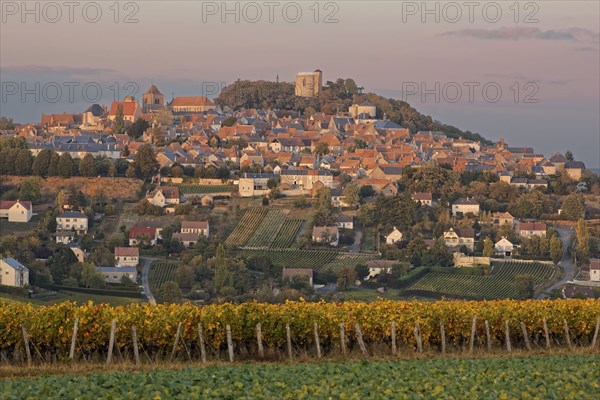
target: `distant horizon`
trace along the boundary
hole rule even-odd
[[[34,21],[32,16],[4,14],[6,21],[0,24],[0,77],[2,82],[49,83],[100,83],[109,105],[110,86],[116,82],[122,88],[129,80],[139,84],[138,98],[153,81],[170,100],[173,91],[177,95],[201,95],[202,82],[232,82],[237,78],[274,81],[278,74],[281,81],[292,82],[297,72],[323,70],[323,82],[339,77],[352,78],[367,91],[400,99],[411,85],[419,87],[420,95],[438,86],[437,95],[409,96],[406,101],[417,110],[456,127],[474,132],[495,141],[502,137],[514,146],[530,146],[545,154],[569,149],[588,166],[600,167],[600,2],[578,0],[566,2],[520,2],[517,10],[512,2],[482,2],[472,13],[459,3],[427,2],[429,9],[423,9],[422,2],[375,1],[320,2],[318,14],[312,2],[299,2],[301,18],[294,19],[293,13],[282,14],[282,9],[297,2],[282,2],[272,17],[265,8],[256,22],[246,3],[228,2],[226,11],[220,2],[165,1],[133,2],[138,8],[122,10],[116,23],[108,3],[98,3],[103,7],[102,20],[92,23],[77,13],[73,23],[66,21],[67,9],[59,22]],[[70,104],[13,100],[2,101],[0,114],[25,122],[38,121],[42,113],[75,112],[84,106],[80,101]],[[498,102],[486,100],[482,88],[488,84],[502,92]],[[469,102],[466,84],[477,83],[473,102]],[[453,89],[462,88],[461,101],[454,102]],[[124,21],[133,10],[131,21]],[[497,9],[498,19],[491,11]]]

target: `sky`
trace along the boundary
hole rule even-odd
[[[173,96],[206,95],[213,97],[218,88],[239,78],[293,81],[296,72],[322,69],[325,81],[351,77],[366,91],[405,100],[420,111],[446,123],[477,132],[494,141],[502,137],[512,146],[531,146],[545,155],[569,149],[590,168],[600,168],[600,1],[475,1],[471,2],[401,1],[259,1],[255,2],[157,1],[115,1],[75,1],[71,9],[62,2],[1,1],[0,37],[0,114],[22,122],[38,122],[42,113],[81,112],[92,102],[108,104],[132,93],[138,98],[154,82],[169,101]]]

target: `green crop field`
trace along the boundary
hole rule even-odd
[[[248,257],[257,256],[267,256],[273,264],[284,267],[293,268],[308,268],[323,271],[330,269],[335,272],[340,270],[345,267],[353,267],[359,264],[363,264],[369,260],[376,258],[376,255],[353,253],[346,253],[330,250],[293,250],[289,249],[283,250],[261,250],[246,249],[241,252]]]
[[[546,282],[552,277],[554,270],[552,266],[538,262],[511,261],[492,265],[491,275],[471,275],[437,272],[429,272],[410,286],[409,290],[425,291],[443,295],[483,299],[519,298],[519,294],[515,282],[515,277],[519,275],[531,275],[534,280],[534,286],[538,286]]]
[[[177,267],[177,263],[161,260],[157,260],[152,263],[150,267],[149,274],[148,278],[151,291],[156,292],[165,282],[169,281],[174,280],[175,276],[175,271]]]
[[[600,360],[596,355],[575,355],[571,356],[543,356],[500,358],[367,361],[355,361],[336,363],[278,365],[277,364],[217,366],[196,369],[188,368],[180,370],[152,370],[133,372],[113,372],[84,375],[50,376],[0,381],[0,392],[4,400],[29,399],[132,399],[371,399],[567,399],[588,400],[600,398],[598,379]]]
[[[225,242],[226,244],[240,247],[261,248],[288,248],[293,244],[298,233],[302,226],[304,220],[294,219],[287,219],[288,210],[284,210],[273,208],[252,208],[247,210]]]
[[[178,185],[180,191],[185,194],[201,194],[224,193],[229,193],[233,192],[238,189],[236,185],[200,185],[186,184]]]

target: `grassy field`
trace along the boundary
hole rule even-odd
[[[515,277],[519,275],[533,275],[535,287],[549,281],[553,274],[555,267],[537,262],[523,262],[511,261],[492,265],[491,275],[472,275],[438,272],[429,272],[410,286],[407,289],[425,292],[430,292],[441,295],[482,299],[488,299],[519,298],[518,290],[515,284]]]
[[[11,296],[4,293],[0,293],[0,302],[11,303],[31,303],[35,305],[48,305],[60,303],[67,301],[71,301],[84,304],[91,300],[96,304],[105,303],[111,306],[118,306],[141,302],[143,300],[136,298],[110,296],[64,291],[60,291],[54,296],[50,296],[42,298],[28,299],[30,298]]]
[[[598,371],[600,367],[600,359],[593,355],[557,355],[502,358],[360,361],[281,365],[270,364],[252,365],[224,365],[176,370],[163,370],[157,369],[132,372],[123,371],[61,376],[48,376],[0,381],[0,391],[4,400],[23,399],[182,399],[200,398],[207,399],[433,399],[572,399],[583,400],[600,398]]]
[[[291,268],[308,268],[320,271],[325,271],[329,269],[335,272],[340,270],[345,267],[353,267],[359,264],[363,264],[369,260],[376,258],[376,255],[353,253],[347,253],[330,250],[254,250],[248,249],[241,252],[248,257],[260,255],[268,256],[273,264],[284,267]]]

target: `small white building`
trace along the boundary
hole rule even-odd
[[[21,287],[29,285],[29,272],[28,268],[21,264],[20,262],[13,258],[5,258],[0,261],[0,285],[13,286],[17,287]]]
[[[495,245],[495,252],[497,256],[508,257],[512,256],[512,254],[514,250],[514,245],[508,240],[504,237],[502,239],[498,241]]]
[[[400,231],[395,227],[394,227],[391,233],[386,236],[386,244],[394,244],[402,241],[403,239],[403,235],[401,231]]]
[[[590,270],[590,281],[599,282],[600,282],[600,259],[591,259],[590,262],[589,266]]]
[[[200,236],[209,237],[209,221],[182,221],[181,226],[181,233],[190,233],[196,235],[196,239]]]
[[[452,204],[452,213],[455,217],[459,214],[466,215],[475,215],[475,216],[479,215],[480,209],[480,204],[472,198],[468,197],[466,198],[462,198],[458,200]]]
[[[20,222],[24,223],[29,222],[32,216],[32,203],[29,201],[25,201],[18,200],[14,201],[0,201],[0,218],[7,218],[9,222]]]
[[[56,231],[73,231],[79,234],[83,234],[87,233],[88,227],[88,217],[84,214],[78,211],[70,211],[59,214],[56,219],[57,223]]]
[[[181,196],[178,187],[172,186],[159,186],[153,191],[149,193],[146,197],[147,201],[156,206],[160,207],[164,207],[167,205],[175,205],[180,204]]]
[[[114,251],[115,257],[115,266],[120,267],[136,267],[139,263],[139,247],[115,247]]]
[[[96,267],[96,271],[102,273],[105,279],[105,283],[121,283],[124,276],[128,277],[131,281],[136,282],[137,280],[137,272],[136,268],[132,267]]]
[[[351,230],[354,228],[353,221],[353,217],[348,215],[340,215],[337,220],[337,224],[338,228],[343,229],[347,229]]]

